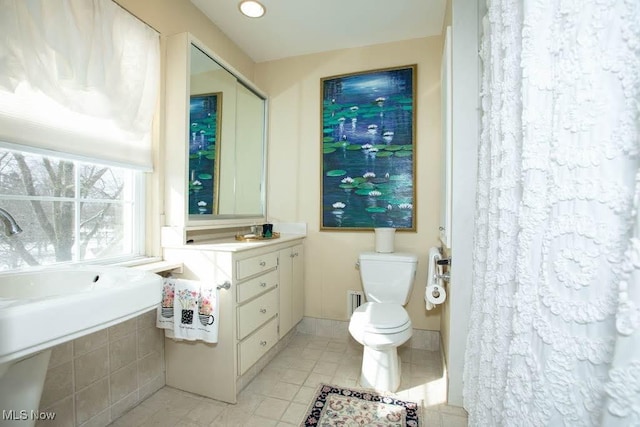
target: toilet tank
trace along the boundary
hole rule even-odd
[[[412,289],[415,277],[417,262],[417,255],[408,253],[388,253],[366,252],[359,255],[359,264],[360,274],[365,294],[367,301],[374,302],[378,302],[397,303],[403,305],[407,304]]]

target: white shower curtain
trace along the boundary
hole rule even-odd
[[[490,0],[483,23],[482,132],[480,144],[472,306],[464,375],[464,404],[469,413],[469,426],[640,426],[640,225],[638,218],[640,191],[640,0]]]

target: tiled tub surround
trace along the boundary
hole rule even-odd
[[[56,413],[55,421],[41,421],[36,425],[45,427],[105,426],[150,396],[165,385],[164,362],[164,333],[155,327],[155,309],[137,317],[103,330],[57,346],[53,348],[40,405],[41,411],[51,411]]]

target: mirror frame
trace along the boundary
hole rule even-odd
[[[165,224],[169,227],[178,227],[187,230],[199,230],[248,226],[266,222],[267,214],[266,198],[267,180],[267,172],[268,98],[264,92],[190,33],[180,33],[166,38],[165,119]],[[191,56],[190,54],[192,45],[216,62],[220,67],[235,77],[238,82],[246,87],[264,101],[262,160],[262,169],[260,198],[262,213],[258,215],[251,214],[245,215],[228,214],[222,215],[205,215],[205,218],[196,220],[188,213],[188,152]]]

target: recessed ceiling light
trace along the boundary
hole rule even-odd
[[[261,17],[266,13],[266,9],[260,2],[253,0],[245,0],[240,3],[239,6],[240,11],[246,16],[253,18]]]

